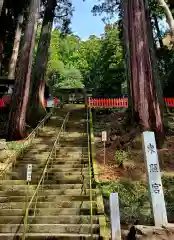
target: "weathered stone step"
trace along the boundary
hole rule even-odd
[[[90,195],[83,195],[83,193],[81,194],[72,196],[68,195],[46,195],[46,193],[44,197],[44,195],[40,196],[40,192],[39,194],[38,201],[42,202],[46,202],[46,201],[50,202],[54,201],[89,201],[90,199]],[[27,194],[26,196],[13,196],[9,195],[11,196],[7,196],[1,197],[0,195],[0,203],[13,202],[25,202],[27,198]],[[31,197],[31,193],[29,196]]]
[[[74,152],[88,151],[88,144],[86,147],[82,147],[78,145],[75,144],[74,146],[68,146],[65,141],[64,145],[62,142],[61,144],[57,146],[57,150],[59,150],[63,149],[67,151],[76,151]]]
[[[28,218],[28,222],[34,224],[39,224],[37,223],[44,224],[83,224],[89,224],[91,220],[91,219],[90,215],[79,215],[81,216],[75,215],[70,216],[66,215],[60,215],[58,216],[36,216],[32,216]],[[23,220],[23,216],[2,216],[0,219],[0,224],[18,224],[22,222]],[[95,225],[96,224],[99,222],[98,216],[92,216],[92,221]]]
[[[47,195],[51,196],[58,195],[74,196],[83,195],[90,195],[90,190],[88,189],[77,189],[73,188],[75,189],[53,189],[49,190],[39,191],[39,196],[43,196]],[[0,191],[0,199],[1,197],[5,198],[9,196],[12,197],[26,197],[26,195],[31,196],[34,194],[34,189],[29,188],[29,191],[28,188],[24,188],[26,189],[18,189],[17,191],[13,190],[5,191]],[[96,189],[92,189],[92,193],[94,197],[97,193]]]
[[[52,159],[49,161],[53,161],[54,164],[62,164],[60,163],[64,164],[75,163],[73,164],[80,163],[88,163],[89,161],[87,156],[81,157],[69,157],[63,156],[61,157]],[[24,165],[31,164],[36,165],[40,165],[44,166],[46,163],[47,157],[46,159],[42,160],[44,159],[39,159],[35,160],[31,159],[24,160],[20,162],[16,163],[16,168],[22,164],[22,165],[26,164]]]
[[[1,184],[0,187],[0,191],[6,191],[8,194],[8,191],[20,191],[28,189],[30,190],[34,190],[37,186],[35,183],[35,185],[31,185],[30,183],[29,187],[26,182],[27,181],[11,180],[7,180],[7,183],[5,179],[4,182],[4,184]],[[89,188],[89,184],[87,183],[83,184],[50,184],[44,184],[43,189],[43,190],[58,189],[64,190],[69,189],[82,189]],[[18,183],[16,182],[19,181]]]
[[[82,139],[68,139],[70,138],[65,139],[63,136],[61,139],[60,146],[62,147],[69,146],[67,147],[72,146],[72,147],[75,146],[79,145],[77,146],[81,147],[87,147],[88,145],[88,140],[85,136],[85,140],[84,138]]]
[[[88,201],[68,201],[54,200],[56,201],[46,202],[37,202],[37,207],[40,208],[74,208],[90,208],[91,204],[90,202]],[[3,202],[5,203],[0,203],[0,209],[25,209],[26,207],[26,203],[24,202]],[[95,201],[91,203],[95,208],[96,207],[96,203]],[[35,203],[36,202],[32,202],[32,205],[34,209]],[[46,212],[45,213],[46,215]]]
[[[68,183],[83,183],[85,178],[89,183],[89,172],[84,173],[80,173],[81,172],[77,173],[73,173],[68,175],[69,174],[52,173],[48,174],[47,178],[45,178],[44,183],[47,184],[51,184]],[[23,174],[23,177],[18,175],[19,174],[13,174],[15,175],[9,174],[6,178],[6,179],[17,180],[25,179],[26,178]],[[32,174],[32,177],[31,184],[37,184],[39,182],[41,174]]]
[[[48,185],[49,183],[49,185],[56,184],[82,184],[86,182],[86,181],[89,182],[89,175],[85,176],[73,175],[75,176],[71,175],[73,176],[65,176],[61,175],[63,176],[50,176],[47,180],[45,177],[44,184]],[[39,181],[40,177],[39,175],[37,180],[37,178],[35,178],[31,180],[31,184],[37,184]],[[10,179],[5,181],[18,181],[19,181],[19,185],[21,181],[21,185],[23,181],[23,185],[25,182],[25,180],[17,180],[15,179],[13,180],[12,178]],[[17,182],[16,184],[18,184]]]
[[[16,165],[20,163],[21,162],[26,162],[30,161],[34,163],[37,162],[35,163],[43,162],[48,159],[46,158],[49,156],[45,155],[47,156],[39,155],[35,155],[31,156],[32,155],[28,156],[24,156],[22,159],[18,159],[16,163]],[[78,160],[83,159],[88,159],[88,153],[85,153],[84,157],[81,152],[79,157],[79,155],[73,155],[73,154],[69,156],[66,155],[66,151],[64,155],[62,155],[58,153],[57,152],[56,158],[53,152],[53,156],[50,157],[50,159],[58,159],[73,160],[80,159]]]
[[[83,240],[100,239],[99,235],[97,234],[92,234],[92,237],[91,234],[85,234],[63,233],[54,233],[54,235],[51,233],[26,233],[25,237],[26,236],[25,240],[43,240],[47,239],[62,240]],[[14,233],[0,233],[0,240],[14,240]],[[22,240],[22,233],[18,233],[15,235],[17,238],[17,240]]]
[[[56,164],[53,162],[52,168],[60,169],[67,168],[84,168],[88,167],[89,164],[87,163],[79,163],[67,162],[67,164],[65,160],[64,164],[60,163],[61,164]],[[44,168],[45,164],[33,164],[32,167],[32,169]],[[26,169],[26,163],[22,162],[18,164],[15,169],[19,168],[20,167]]]
[[[50,169],[48,173],[48,178],[53,177],[51,176],[56,176],[56,177],[64,175],[65,176],[70,175],[74,175],[89,176],[89,171],[88,169],[84,170],[79,170],[74,171],[73,167],[70,171],[64,171],[66,172],[60,171],[59,172],[55,169]],[[17,169],[17,171],[15,172],[11,172],[7,174],[6,179],[11,179],[16,180],[14,179],[25,180],[26,178],[26,169]],[[40,179],[42,172],[39,168],[39,170],[34,169],[36,170],[32,171],[32,179]]]
[[[89,172],[89,168],[88,167],[84,168],[83,169],[83,165],[82,168],[75,168],[71,167],[69,168],[63,167],[62,169],[58,169],[49,167],[49,173],[55,174],[53,173],[62,174],[67,174],[69,172],[78,173],[76,174],[81,173],[85,173]],[[13,169],[13,171],[8,173],[15,174],[17,173],[23,176],[24,174],[26,177],[26,171],[27,173],[26,167],[24,168],[19,168]],[[40,168],[34,168],[33,170],[32,168],[32,173],[37,174],[38,174],[42,173],[42,169]]]
[[[28,227],[28,232],[33,233],[50,233],[54,235],[54,233],[81,233],[86,234],[90,233],[91,229],[91,225],[89,224],[29,224]],[[14,233],[17,231],[21,233],[23,233],[24,229],[24,226],[22,225],[21,224],[19,229],[19,224],[0,224],[0,232],[7,233]],[[98,224],[94,224],[92,225],[93,233],[98,233],[99,231],[99,226]]]
[[[88,158],[88,153],[86,152],[87,153],[83,152],[85,153],[79,152],[68,152],[61,150],[63,151],[57,151],[56,156],[58,157],[65,158],[80,159],[84,158]]]
[[[90,208],[82,208],[84,207],[78,208],[39,208],[37,207],[36,211],[36,215],[39,216],[44,216],[46,215],[51,216],[68,215],[90,215]],[[25,209],[17,208],[13,208],[15,209],[0,209],[0,216],[24,216],[25,212]],[[35,208],[32,209],[32,207],[29,211],[29,215],[33,216]],[[93,215],[97,215],[97,209],[93,207]]]

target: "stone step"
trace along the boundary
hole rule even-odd
[[[39,191],[39,196],[43,196],[47,195],[51,196],[62,195],[71,196],[88,195],[89,197],[90,193],[90,190],[88,189],[79,189],[73,188],[75,189],[53,189],[49,190]],[[30,189],[26,188],[25,189],[11,190],[11,189],[7,191],[0,191],[0,199],[1,197],[5,198],[9,196],[12,197],[26,197],[26,195],[31,196],[34,194],[34,189],[28,188]],[[96,189],[92,189],[92,192],[93,196],[97,195],[97,193]]]
[[[63,157],[63,156],[52,160],[51,158],[50,161],[51,162],[53,162],[55,164],[69,164],[74,163],[74,164],[78,163],[80,164],[84,163],[88,163],[89,161],[88,157],[84,157],[80,158],[79,157],[69,158],[65,157],[67,156]],[[42,160],[44,159],[39,159],[35,160],[31,159],[24,160],[20,162],[17,162],[15,166],[16,168],[22,164],[22,165],[26,164],[24,165],[31,164],[36,165],[40,165],[44,166],[46,164],[47,158],[46,159]]]
[[[84,234],[76,233],[78,234],[70,233],[54,233],[54,235],[51,233],[26,233],[25,238],[25,240],[43,240],[48,239],[53,240],[83,240],[100,239],[99,235],[97,234],[92,234],[92,237],[91,234]],[[14,233],[0,233],[0,240],[14,240],[14,239]],[[16,238],[16,240],[22,240],[22,233],[17,233],[16,235],[15,233]]]
[[[48,173],[48,177],[53,176],[60,176],[65,175],[63,176],[72,175],[78,175],[89,176],[89,171],[88,169],[84,170],[76,169],[76,172],[72,167],[71,171],[64,171],[66,172],[60,171],[56,171],[56,169],[49,169]],[[11,177],[11,179],[16,180],[14,179],[24,180],[26,179],[26,175],[27,173],[26,169],[16,169],[16,172],[12,172],[8,173],[6,179],[10,179],[8,178]],[[32,179],[39,179],[42,173],[42,171],[40,168],[39,170],[35,169],[32,172]]]
[[[71,175],[73,176],[50,176],[47,180],[45,176],[44,184],[48,185],[57,184],[82,184],[86,182],[89,182],[89,175],[85,176],[73,175],[75,176]],[[14,180],[12,178],[8,180],[3,180],[5,181],[15,181],[15,183],[13,184],[25,184],[25,180],[18,180],[14,179]],[[38,178],[35,178],[31,180],[30,184],[38,184],[40,177],[39,175]],[[20,181],[18,182],[20,183],[16,183],[16,181]],[[21,183],[20,182],[21,181]]]
[[[87,147],[88,145],[88,139],[86,137],[82,139],[72,139],[68,138],[64,139],[66,138],[64,137],[61,138],[60,146],[64,147],[65,146],[72,146],[72,147],[76,145],[78,145],[80,147]]]
[[[52,173],[65,173],[72,172],[72,170],[75,174],[75,172],[80,173],[78,172],[82,173],[89,172],[89,168],[88,167],[84,168],[83,169],[83,165],[81,168],[77,168],[69,167],[71,168],[66,168],[66,166],[64,166],[64,167],[60,169],[60,168],[57,169],[52,167],[51,169],[49,166],[49,172]],[[26,174],[27,169],[26,167],[23,167],[19,168],[14,169],[16,168],[14,168],[12,172],[9,173],[16,173],[16,172],[20,173],[24,173]],[[34,174],[39,173],[39,175],[42,171],[42,169],[40,168],[36,169],[38,168],[32,168],[32,173],[36,173]]]
[[[21,162],[26,162],[26,163],[31,161],[32,164],[32,162],[34,163],[45,162],[47,160],[48,156],[47,154],[46,156],[40,155],[35,155],[31,156],[32,155],[28,156],[24,156],[22,159],[18,159],[16,162],[16,165],[20,163]],[[67,156],[62,154],[62,155],[58,153],[57,153],[56,158],[54,153],[53,152],[53,156],[52,156],[49,158],[54,160],[57,159],[65,159],[65,161],[72,160],[77,160],[88,159],[88,154],[85,154],[83,157],[81,153],[80,157],[79,155],[73,155]]]
[[[56,201],[46,202],[48,201],[42,202],[37,202],[37,208],[71,208],[90,208],[91,206],[91,205],[90,201],[68,201],[54,200]],[[24,202],[2,202],[4,203],[0,203],[0,209],[25,209],[26,207],[26,203]],[[94,201],[93,200],[92,204],[95,208],[96,206],[96,202]],[[33,201],[31,205],[32,205],[34,209],[35,206],[35,202]]]
[[[18,180],[8,180],[6,183],[6,180],[4,180],[4,184],[1,184],[0,187],[0,191],[7,191],[5,192],[12,191],[22,191],[27,189],[32,190],[33,190],[37,187],[36,183],[35,185],[29,184],[31,185],[27,185],[26,181],[22,181],[20,180],[18,184],[17,181]],[[43,190],[58,189],[64,190],[69,189],[82,189],[89,188],[89,184],[87,183],[83,184],[50,184],[44,184],[43,189]]]
[[[78,208],[39,208],[37,207],[36,211],[36,215],[39,216],[44,216],[46,215],[51,216],[68,215],[90,215],[90,208],[82,208],[84,207]],[[15,209],[0,209],[0,216],[24,216],[25,214],[25,209],[17,208],[13,208]],[[33,216],[35,208],[31,208],[29,211],[29,215]],[[94,208],[93,206],[93,215],[97,215],[97,208]]]
[[[63,149],[67,151],[74,151],[76,152],[81,151],[79,152],[84,151],[88,151],[88,144],[86,147],[82,147],[78,145],[75,144],[74,146],[68,146],[66,143],[66,141],[64,144],[62,143],[56,147],[58,151],[59,148],[60,150]]]
[[[74,233],[87,234],[91,232],[91,224],[28,224],[28,231],[30,234],[33,233],[51,233],[53,236],[54,234],[55,233]],[[16,232],[23,233],[24,229],[24,225],[20,225],[20,229],[19,227],[19,224],[0,224],[0,231],[4,233],[14,233]],[[93,233],[98,233],[99,231],[99,226],[98,224],[94,224],[92,225]]]
[[[83,193],[78,195],[72,195],[74,196],[68,195],[46,195],[44,190],[45,197],[44,195],[40,196],[40,191],[39,194],[38,201],[40,202],[44,202],[49,201],[47,202],[58,201],[89,201],[90,199],[90,195],[84,195]],[[26,194],[26,196],[3,196],[5,197],[0,196],[0,203],[13,202],[26,202],[27,196],[28,196],[29,200],[30,199],[32,195],[31,194],[29,195]],[[94,196],[93,197],[94,199]]]
[[[28,222],[34,224],[39,224],[37,223],[44,224],[89,224],[91,220],[91,219],[90,215],[71,215],[73,216],[65,215],[60,215],[58,216],[35,216],[28,217]],[[1,216],[0,220],[0,224],[18,224],[23,222],[23,216]],[[99,221],[98,216],[92,216],[92,223],[97,224]]]
[[[88,158],[88,152],[84,153],[80,152],[68,152],[61,150],[63,151],[57,151],[56,153],[56,157],[66,158],[64,159],[68,158],[72,158],[73,160],[76,159],[81,159]]]
[[[79,178],[83,180],[83,178],[87,178],[89,182],[89,173],[88,171],[86,172],[75,172],[67,173],[69,172],[64,173],[56,172],[52,173],[48,173],[46,179],[52,181],[63,180],[63,179],[67,180],[72,179],[78,179],[79,181]],[[17,180],[25,180],[26,178],[26,174],[24,173],[19,175],[18,173],[9,173],[6,179]],[[39,173],[33,173],[32,176],[32,182],[34,181],[39,182],[40,178],[42,173],[41,172]]]
[[[64,162],[64,164],[60,163],[61,164],[57,164],[53,163],[52,168],[58,169],[69,168],[84,168],[88,167],[89,164],[87,163],[80,163],[66,162],[68,163]],[[41,168],[43,169],[45,166],[45,164],[33,164],[32,167],[32,169],[36,169]],[[26,163],[22,162],[18,164],[17,163],[15,169],[19,168],[20,167],[27,169],[26,168]],[[50,163],[51,165],[51,162]]]

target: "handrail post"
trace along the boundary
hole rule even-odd
[[[111,193],[110,196],[110,214],[111,230],[111,239],[114,240],[121,240],[121,232],[120,219],[119,204],[118,193]]]

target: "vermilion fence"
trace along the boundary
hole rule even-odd
[[[105,98],[104,99],[98,98],[89,98],[88,101],[88,106],[92,108],[127,108],[128,106],[128,98],[111,98],[113,99]],[[6,106],[6,104],[10,103],[11,97],[9,96],[0,99],[0,108],[2,108]],[[174,98],[164,98],[164,100],[167,106],[170,107],[174,107]],[[58,101],[58,99],[57,97],[53,99],[54,105],[57,105]],[[47,101],[48,103],[49,99],[45,99],[45,106],[47,106]]]
[[[0,108],[3,108],[7,105],[5,104],[9,104],[11,100],[11,97],[9,96],[1,98],[0,99]],[[57,97],[53,99],[54,105],[57,105],[58,102],[58,98]],[[47,101],[48,103],[49,99],[45,99],[45,106],[47,106]]]
[[[111,99],[107,98],[103,99],[95,98],[89,98],[88,101],[88,106],[92,108],[127,108],[128,106],[128,98],[113,98]],[[174,98],[164,98],[164,100],[168,107],[174,107]]]
[[[6,96],[8,97],[0,98],[0,108],[2,108],[6,106],[6,104],[9,104],[11,100],[11,97],[10,96]]]

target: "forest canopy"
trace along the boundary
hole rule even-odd
[[[118,24],[108,24],[105,28],[105,32],[99,37],[91,35],[87,41],[82,40],[77,36],[70,34],[62,38],[59,30],[55,29],[52,32],[50,50],[50,56],[47,71],[47,83],[55,94],[57,88],[95,88],[93,95],[110,96],[116,96],[121,94],[121,84],[125,82],[124,60],[122,43],[119,37],[120,32]]]

